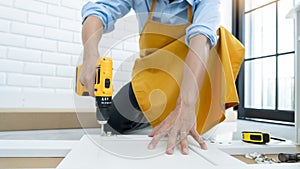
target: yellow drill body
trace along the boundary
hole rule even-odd
[[[102,97],[112,97],[113,90],[112,83],[112,59],[108,57],[103,57],[99,59],[98,60],[98,66],[96,72],[95,87],[95,91],[94,93],[97,98],[97,96]]]
[[[113,91],[112,80],[112,59],[108,57],[100,57],[97,62],[98,62],[95,75],[95,80],[94,93],[96,101],[96,115],[98,123],[101,125],[101,135],[105,135],[104,128],[104,124],[106,124],[109,118],[110,112],[111,112],[112,98]],[[79,65],[76,69],[76,83],[75,90],[78,95],[83,96],[89,96],[89,93],[86,87],[83,86],[79,80],[80,74],[81,68],[82,70],[82,65]]]
[[[97,65],[98,65],[96,70],[95,85],[95,89],[94,93],[96,97],[112,97],[113,90],[112,81],[112,59],[108,57],[100,57],[97,62],[98,62]],[[82,65],[78,65],[76,69],[76,83],[75,90],[78,95],[83,96],[88,96],[89,94],[87,88],[81,84],[80,80],[79,82],[80,72],[82,68]]]

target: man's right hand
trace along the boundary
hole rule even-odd
[[[84,62],[82,65],[81,71],[80,74],[80,79],[79,79],[83,86],[84,86],[88,89],[89,93],[89,95],[94,97],[95,96],[94,93],[95,77],[97,65],[97,60],[98,56],[93,56],[91,57],[86,57],[84,58],[89,58],[89,60]],[[92,58],[94,59],[91,59]]]

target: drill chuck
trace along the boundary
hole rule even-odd
[[[108,123],[106,122],[108,122],[111,111],[111,107],[109,106],[110,107],[105,107],[99,108],[97,105],[96,111],[96,115],[97,121],[100,125],[100,135],[106,135],[104,128],[104,125]]]
[[[97,97],[96,95],[96,105],[97,103],[96,107],[97,107],[96,111],[96,115],[98,122],[103,121],[108,121],[111,111],[111,107],[112,101],[111,97]]]
[[[96,114],[97,120],[100,124],[101,121],[106,121],[106,123],[109,119],[110,113],[111,113],[111,109],[109,107],[107,108],[96,108]]]

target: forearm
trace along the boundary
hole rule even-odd
[[[188,104],[195,105],[197,101],[199,94],[203,84],[206,71],[206,68],[208,60],[210,47],[210,42],[206,36],[202,35],[198,35],[190,39],[190,48],[185,61],[184,71],[182,84],[181,85],[180,94],[180,98],[183,103]]]
[[[99,55],[98,50],[98,45],[100,40],[102,36],[103,30],[103,23],[97,17],[91,16],[85,20],[82,30],[82,39],[84,47],[84,56],[83,61],[84,65],[87,61],[93,62],[97,59]]]

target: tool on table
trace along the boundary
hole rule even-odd
[[[112,99],[113,88],[112,83],[112,59],[108,57],[100,57],[97,62],[98,65],[95,71],[96,71],[95,84],[95,91],[94,91],[96,102],[96,116],[97,120],[100,125],[101,129],[101,135],[105,135],[104,126],[107,122],[111,111]],[[83,86],[79,80],[81,68],[82,68],[82,65],[78,65],[76,69],[76,85],[75,90],[78,95],[83,96],[89,96],[88,90]]]
[[[281,162],[287,162],[291,163],[300,161],[300,153],[293,154],[289,154],[281,153],[279,155],[278,153],[278,158],[280,161]]]
[[[253,160],[258,164],[271,164],[278,163],[278,161],[273,159],[269,157],[265,154],[263,154],[256,152],[251,152],[253,153],[249,153],[245,154],[245,158]]]
[[[269,143],[271,139],[281,141],[286,141],[286,140],[278,138],[272,137],[271,136],[269,133],[255,132],[247,131],[243,131],[242,133],[243,141],[248,143],[263,144]]]

